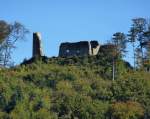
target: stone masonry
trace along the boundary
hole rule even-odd
[[[41,34],[39,32],[35,32],[34,34],[33,32],[33,57],[39,57],[43,55],[41,44]]]
[[[61,43],[59,51],[59,56],[61,57],[65,57],[80,56],[95,55],[97,55],[98,52],[100,47],[99,43],[96,41],[90,41],[92,42],[84,41],[79,41],[81,42],[71,43],[67,42],[65,43]]]

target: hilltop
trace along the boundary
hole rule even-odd
[[[96,56],[76,57],[64,58],[54,57],[52,58],[42,57],[38,59],[33,59],[26,61],[19,66],[13,68],[7,69],[2,69],[0,72],[0,118],[5,119],[61,119],[107,119],[111,118],[120,119],[135,119],[150,118],[150,92],[149,94],[150,86],[149,73],[141,71],[133,71],[129,64],[123,61],[122,60],[118,61],[118,66],[115,79],[116,80],[112,81],[112,68],[111,61],[104,57],[98,55]]]

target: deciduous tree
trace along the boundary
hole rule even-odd
[[[29,32],[22,24],[18,22],[13,22],[15,23],[10,24],[3,20],[0,20],[0,66],[7,67],[5,66],[10,66],[11,63],[10,58],[11,60],[12,49],[15,48],[15,44],[17,41],[25,39],[25,35]]]

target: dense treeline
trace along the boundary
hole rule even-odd
[[[117,79],[113,81],[111,79],[112,73],[112,68],[108,61],[103,57],[102,59],[101,55],[97,55],[99,56],[87,57],[58,58],[52,58],[48,59],[44,57],[42,60],[35,60],[34,63],[24,65],[9,69],[2,69],[0,72],[0,118],[5,119],[49,119],[72,119],[76,118],[83,119],[109,119],[113,118],[118,119],[137,119],[150,118],[150,92],[149,94],[150,86],[150,79],[149,81],[150,74],[145,72],[139,71],[133,71],[131,67],[125,62],[120,60],[120,66],[118,72]]]

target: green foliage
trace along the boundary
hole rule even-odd
[[[145,117],[150,118],[150,92],[149,94],[150,86],[150,79],[149,81],[150,74],[140,71],[136,72],[126,66],[124,62],[120,60],[118,64],[117,75],[116,80],[112,81],[111,78],[111,63],[107,57],[104,57],[99,60],[102,54],[97,55],[99,56],[86,57],[82,57],[62,58],[53,58],[47,59],[47,62],[43,62],[42,60],[38,60],[31,64],[19,66],[14,68],[4,69],[0,69],[0,118],[9,119],[74,119],[72,118],[81,119],[110,119],[108,118],[125,119],[135,118],[139,119]]]
[[[135,102],[133,102],[129,101],[125,103],[119,102],[118,102],[114,104],[113,103],[111,109],[110,109],[112,114],[112,118],[119,119],[139,119],[143,118],[144,114],[144,111],[142,107],[139,103]]]

